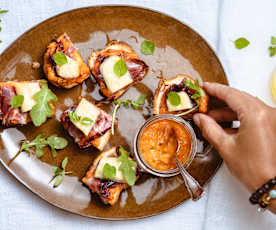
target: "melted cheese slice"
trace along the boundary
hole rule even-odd
[[[16,82],[15,84],[15,88],[17,95],[22,95],[24,96],[24,100],[21,106],[21,108],[22,112],[26,112],[30,111],[35,104],[36,104],[36,100],[33,98],[34,94],[35,94],[41,90],[40,83],[38,82]]]
[[[104,166],[107,162],[110,165],[115,167],[116,169],[116,174],[114,178],[112,178],[113,181],[126,183],[125,179],[122,173],[119,169],[119,167],[121,163],[118,159],[119,158],[113,157],[103,157],[100,161],[95,172],[95,177],[101,179],[108,179],[104,177]]]
[[[89,125],[84,125],[79,121],[72,121],[73,124],[87,136],[88,136],[100,113],[100,110],[94,105],[88,101],[84,98],[82,98],[75,111],[76,115],[80,116],[82,118],[87,117],[94,121]]]
[[[176,106],[172,105],[169,101],[168,98],[166,101],[169,113],[170,112],[179,111],[187,109],[191,109],[193,106],[191,100],[187,94],[186,92],[177,92],[178,96],[179,94],[180,100],[180,104]]]
[[[118,56],[111,56],[107,58],[106,58],[100,67],[100,71],[104,79],[108,89],[113,93],[118,91],[119,90],[132,83],[134,81],[133,80],[128,70],[123,76],[119,77],[113,71],[115,63],[120,60],[120,57]]]
[[[58,75],[64,78],[75,78],[79,76],[80,74],[80,70],[78,62],[67,56],[66,55],[67,61],[67,63],[61,66],[57,66],[56,70]]]

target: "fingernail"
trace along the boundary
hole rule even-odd
[[[195,114],[193,117],[193,119],[196,125],[199,126],[200,126],[200,115],[199,114]]]

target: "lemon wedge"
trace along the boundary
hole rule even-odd
[[[271,79],[271,83],[270,81],[272,95],[275,102],[276,102],[276,68],[275,68],[272,74]]]

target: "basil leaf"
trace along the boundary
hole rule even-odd
[[[53,168],[54,176],[56,176],[60,174],[63,170],[61,168],[54,166]]]
[[[53,57],[53,58],[55,62],[58,66],[61,66],[68,63],[66,55],[63,53],[58,52],[54,54]]]
[[[276,45],[276,37],[272,36],[271,37],[271,43],[272,45]]]
[[[12,97],[11,101],[11,105],[14,109],[15,108],[22,106],[24,100],[24,96],[22,95],[16,95]]]
[[[153,54],[155,49],[155,45],[152,41],[148,40],[144,40],[141,45],[141,52],[146,55],[149,55]]]
[[[125,74],[127,73],[128,69],[126,64],[125,62],[121,57],[121,59],[117,61],[114,65],[113,69],[114,73],[118,76],[116,77],[121,77]]]
[[[103,170],[103,174],[105,178],[110,179],[114,178],[116,175],[116,167],[109,165],[111,164],[106,163],[104,166]]]
[[[144,94],[140,95],[140,97],[134,102],[137,103],[139,105],[144,105],[145,103],[145,99],[146,101],[147,95],[145,94]]]
[[[52,108],[50,104],[48,103],[57,101],[57,98],[55,94],[48,88],[46,83],[45,82],[41,82],[42,87],[40,91],[38,92],[33,96],[34,98],[37,102],[32,108],[30,112],[30,115],[33,122],[35,126],[39,126],[46,121],[47,118],[52,116]]]
[[[271,57],[275,56],[276,52],[276,46],[270,46],[268,49],[270,54],[270,58]]]
[[[65,138],[59,137],[55,134],[47,138],[48,144],[53,146],[55,150],[56,149],[63,149],[68,145],[68,141]]]
[[[62,162],[62,169],[64,169],[64,171],[66,167],[68,162],[68,156],[67,158],[66,156]]]
[[[82,125],[91,125],[94,121],[91,119],[87,117],[83,117],[80,122]]]
[[[168,93],[167,96],[170,103],[171,104],[174,106],[178,106],[181,102],[181,99],[179,95],[175,92],[172,91]]]
[[[136,169],[137,165],[136,162],[132,161],[134,160],[129,159],[129,153],[126,151],[124,149],[121,145],[119,149],[119,150],[121,154],[119,158],[117,159],[122,162],[121,163],[119,167],[119,170],[123,173],[124,177],[129,185],[131,186],[135,184],[136,178],[136,171],[132,168],[135,167]]]
[[[63,176],[62,175],[58,175],[56,178],[55,182],[53,187],[55,188],[59,186],[62,182],[63,180]]]
[[[248,46],[250,43],[246,38],[242,37],[237,39],[234,41],[234,43],[236,48],[238,49],[242,49]]]

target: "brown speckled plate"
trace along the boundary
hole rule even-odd
[[[136,99],[142,93],[148,94],[147,104],[143,111],[121,108],[119,112],[119,124],[115,136],[111,138],[110,145],[120,144],[132,152],[133,139],[137,129],[151,113],[152,96],[157,86],[160,75],[166,78],[172,77],[179,73],[186,74],[199,78],[205,81],[213,81],[228,84],[221,64],[215,54],[206,42],[193,30],[175,19],[163,14],[146,9],[124,6],[105,6],[78,9],[55,16],[36,26],[17,39],[0,57],[0,81],[41,79],[44,75],[41,68],[32,70],[32,62],[37,61],[42,64],[42,56],[48,44],[54,37],[66,31],[83,57],[86,62],[91,51],[103,48],[109,40],[118,39],[129,43],[143,60],[150,66],[150,70],[146,78],[141,82],[127,91],[123,98]],[[123,192],[119,201],[115,206],[111,207],[103,205],[95,194],[90,194],[89,190],[79,181],[85,173],[99,152],[92,147],[81,151],[63,129],[59,122],[59,116],[64,109],[76,102],[78,96],[83,96],[91,100],[99,100],[98,88],[93,79],[89,78],[81,85],[69,90],[51,87],[58,97],[56,117],[49,120],[39,128],[30,125],[5,129],[1,128],[0,157],[2,163],[18,180],[32,191],[50,203],[66,210],[89,217],[105,219],[125,219],[145,217],[160,213],[176,206],[190,197],[180,176],[169,178],[159,178],[149,175],[143,175],[135,185],[127,191]],[[69,142],[69,146],[64,150],[58,151],[56,160],[52,158],[50,153],[45,147],[45,154],[41,159],[22,153],[9,165],[11,159],[18,151],[20,141],[26,138],[30,140],[44,131],[48,136],[55,133],[66,138]],[[220,165],[222,160],[214,150],[207,155],[196,158],[189,168],[189,172],[203,185],[210,179]],[[54,190],[50,182],[52,175],[52,166],[59,165],[66,155],[69,159],[67,170],[72,171],[72,175],[66,176],[62,184]],[[140,44],[145,39],[153,40],[156,46],[154,55],[143,55],[140,51]],[[104,109],[111,113],[114,105],[105,105]],[[203,148],[207,144],[199,140],[199,144]]]

